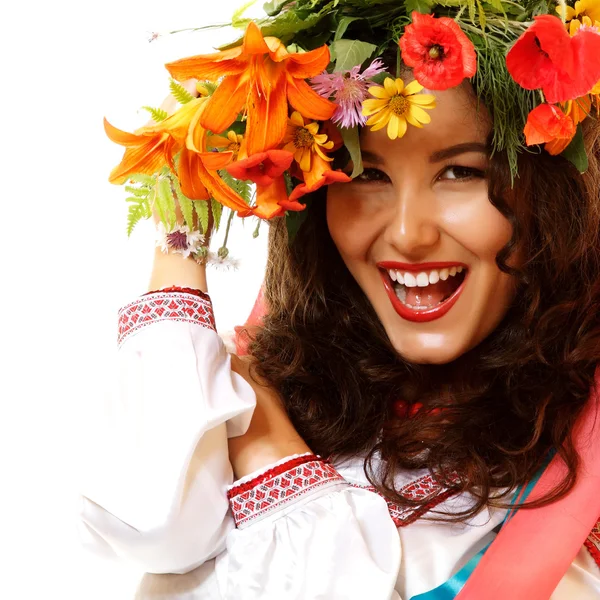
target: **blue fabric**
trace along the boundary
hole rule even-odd
[[[491,545],[492,541],[478,553],[461,569],[451,578],[436,588],[427,592],[410,597],[410,600],[454,600],[464,586],[486,551]],[[507,524],[514,515],[520,506],[524,503],[550,462],[556,451],[551,451],[547,457],[542,466],[535,476],[525,487],[519,486],[516,491],[511,502],[511,507],[502,523],[502,528]]]

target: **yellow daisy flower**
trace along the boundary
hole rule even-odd
[[[597,27],[600,26],[600,0],[577,0],[574,7],[558,5],[556,11],[566,23],[571,37],[575,34],[582,25],[589,27],[593,26]]]
[[[377,131],[387,126],[387,134],[390,139],[395,139],[403,137],[407,130],[408,124],[421,128],[431,121],[431,117],[424,109],[430,110],[436,107],[435,95],[429,94],[419,94],[424,87],[415,80],[405,86],[402,78],[394,79],[389,77],[384,80],[384,85],[369,88],[369,92],[374,98],[363,101],[362,115],[370,117],[365,124],[371,127],[371,131]]]
[[[227,137],[216,135],[212,135],[207,138],[207,146],[214,148],[223,149],[227,151],[233,152],[233,160],[237,159],[239,153],[243,143],[243,136],[231,130],[227,132]]]
[[[325,161],[332,162],[333,158],[327,156],[322,149],[330,150],[334,147],[334,142],[328,139],[327,134],[318,134],[319,126],[318,122],[313,122],[306,124],[302,115],[298,112],[294,111],[288,121],[287,129],[285,137],[283,141],[285,145],[282,149],[294,153],[294,159],[299,163],[300,167],[303,172],[310,172],[312,167],[312,155],[316,154]]]

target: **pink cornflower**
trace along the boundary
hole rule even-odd
[[[350,71],[335,72],[330,74],[326,72],[312,78],[311,83],[314,90],[323,97],[330,99],[338,106],[331,120],[345,128],[350,128],[364,125],[367,119],[362,114],[362,102],[368,95],[369,80],[375,76],[385,71],[382,61],[376,58],[367,69],[360,73],[360,65],[353,67]]]

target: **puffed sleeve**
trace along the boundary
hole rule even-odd
[[[227,552],[217,560],[217,574],[226,598],[243,598],[247,600],[270,598],[285,598],[289,600],[356,600],[368,598],[399,600],[400,596],[395,590],[401,559],[401,546],[396,526],[390,517],[385,499],[370,491],[352,486],[327,462],[316,456],[308,454],[286,459],[266,471],[237,482],[228,492],[237,528],[228,535]]]
[[[226,536],[234,527],[227,499],[227,487],[234,480],[228,457],[227,438],[244,434],[248,428],[255,405],[255,393],[243,378],[231,370],[229,356],[215,330],[211,302],[203,293],[155,292],[140,297],[119,310],[119,333],[115,385],[107,400],[105,422],[90,424],[90,437],[96,431],[97,439],[90,442],[81,483],[81,535],[84,543],[100,554],[121,556],[133,560],[147,573],[183,573],[195,568],[224,550]]]

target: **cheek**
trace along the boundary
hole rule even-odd
[[[386,219],[385,204],[382,198],[373,197],[367,202],[356,193],[342,184],[334,184],[329,187],[327,196],[326,213],[327,225],[333,241],[345,261],[365,256],[385,225]]]
[[[496,255],[510,240],[512,233],[512,227],[509,222],[489,201],[486,195],[482,195],[479,201],[466,203],[462,205],[448,205],[447,209],[442,210],[441,221],[446,232],[463,247],[481,261],[495,261]]]

